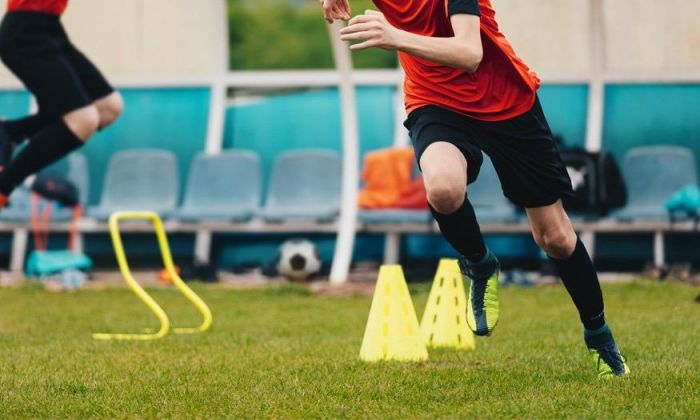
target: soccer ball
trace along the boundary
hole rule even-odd
[[[311,242],[305,239],[293,239],[285,242],[281,245],[279,252],[279,257],[277,265],[278,272],[283,276],[293,281],[302,281],[306,280],[311,276],[319,272],[322,264],[319,253],[315,245]]]

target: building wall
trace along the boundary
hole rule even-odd
[[[194,1],[189,0],[72,0],[63,19],[68,32],[74,43],[90,57],[111,78],[206,76],[219,69],[222,63],[221,46],[226,39],[223,30],[227,17],[222,11],[223,0]],[[0,79],[8,79],[8,72],[3,68],[0,72]]]
[[[590,53],[590,38],[589,33],[591,9],[589,1],[575,0],[492,0],[501,30],[510,40],[518,54],[536,71],[544,76],[552,74],[581,74],[589,71],[591,66]]]
[[[642,71],[647,72],[700,72],[700,0],[665,0],[661,2],[651,2],[647,0],[605,0],[604,9],[607,45],[606,54],[607,68],[612,71],[626,73]]]
[[[666,0],[662,2],[651,2],[647,0],[603,0],[605,52],[606,70],[617,73],[652,72],[700,72],[700,26],[697,21],[700,14],[700,0]],[[589,54],[591,1],[579,0],[492,0],[502,31],[507,35],[518,52],[532,68],[544,75],[567,73],[576,74],[589,72],[591,63]]]

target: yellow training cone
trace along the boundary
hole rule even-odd
[[[446,347],[460,349],[475,349],[474,337],[466,322],[466,298],[463,280],[457,260],[443,259],[440,263],[433,283],[426,308],[421,321],[421,332],[425,343],[430,347]]]
[[[360,353],[360,359],[369,362],[385,360],[400,361],[420,361],[427,360],[428,356],[427,349],[422,339],[417,318],[401,267],[397,265],[381,266]]]

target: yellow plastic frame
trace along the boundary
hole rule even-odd
[[[122,241],[120,229],[120,222],[134,220],[150,221],[154,228],[165,268],[177,289],[195,306],[202,315],[204,321],[197,327],[173,328],[175,334],[190,334],[204,332],[210,329],[213,323],[212,312],[206,303],[194,292],[184,282],[176,271],[165,230],[161,219],[157,213],[151,212],[129,212],[116,212],[109,219],[109,229],[120,271],[124,279],[131,289],[159,320],[161,329],[154,333],[94,333],[93,338],[97,340],[151,340],[163,338],[170,332],[171,327],[169,317],[159,304],[151,297],[135,279],[130,269]]]

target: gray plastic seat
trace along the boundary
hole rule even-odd
[[[624,208],[612,213],[613,217],[623,221],[646,220],[668,220],[668,214],[663,204],[675,193],[687,185],[694,185],[698,184],[696,161],[692,151],[684,147],[668,146],[651,146],[631,149],[626,155],[623,164],[622,171],[628,194],[628,204]]]
[[[251,219],[259,209],[262,195],[262,184],[261,165],[259,156],[253,152],[245,151],[227,151],[214,156],[202,154],[196,157],[192,163],[189,174],[183,206],[174,214],[178,219],[188,222],[194,222],[212,220],[243,222]]]
[[[522,215],[512,203],[504,196],[501,184],[496,171],[491,161],[488,156],[484,155],[484,160],[477,181],[469,186],[467,190],[469,199],[474,208],[479,222],[484,223],[514,223],[522,219]]]
[[[179,180],[177,163],[175,155],[170,151],[154,149],[136,149],[117,153],[110,159],[105,178],[101,201],[98,207],[89,209],[88,215],[104,221],[109,218],[113,212],[129,210],[134,211],[151,211],[156,212],[163,216],[168,216],[175,210],[178,200]]]
[[[428,224],[433,222],[432,214],[428,211],[424,210],[404,209],[383,209],[381,210],[364,210],[359,212],[358,218],[361,223],[372,224]]]
[[[31,198],[32,194],[29,188],[25,186],[21,186],[12,193],[9,207],[0,212],[0,221],[17,222],[27,222],[31,219],[32,205]],[[88,202],[89,186],[89,176],[87,160],[83,154],[77,153],[72,153],[67,159],[68,166],[66,176],[78,189],[80,196],[80,202],[84,205]],[[51,215],[51,222],[66,222],[71,220],[73,216],[73,210],[55,206],[54,210]]]
[[[341,184],[341,162],[337,152],[326,150],[304,150],[288,152],[280,156],[275,163],[266,199],[266,203],[261,213],[263,219],[269,222],[281,222],[289,220],[311,220],[319,222],[329,222],[335,219],[339,213]]]

